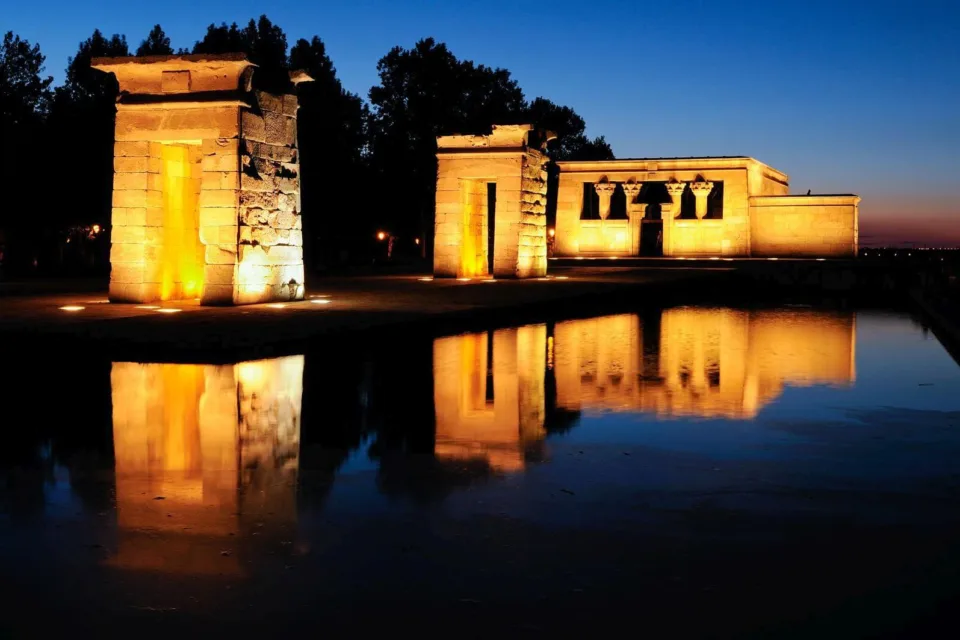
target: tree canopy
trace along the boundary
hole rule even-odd
[[[5,132],[15,127],[35,123],[45,114],[52,96],[50,89],[53,80],[51,76],[43,77],[45,57],[41,54],[39,45],[34,45],[7,31],[0,46],[0,118]]]
[[[142,41],[136,52],[136,56],[170,55],[174,53],[172,48],[170,39],[164,32],[160,24],[156,24],[152,29],[145,40]]]

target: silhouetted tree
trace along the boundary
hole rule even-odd
[[[379,193],[384,196],[377,206],[383,223],[394,235],[420,237],[428,251],[432,246],[434,196],[436,176],[436,136],[453,133],[488,133],[492,124],[518,123],[523,119],[525,107],[523,93],[508,71],[458,60],[445,45],[429,38],[419,41],[411,50],[396,47],[378,62],[380,84],[370,89],[369,96],[372,107],[370,146],[372,165]]]
[[[538,128],[552,131],[558,135],[548,146],[551,158],[556,161],[569,160],[596,160],[613,159],[614,155],[609,145],[602,136],[592,139],[587,138],[585,134],[586,122],[570,107],[557,105],[546,98],[538,97],[527,107],[527,119]]]
[[[39,45],[33,45],[10,32],[6,32],[0,47],[0,121],[5,132],[12,131],[14,127],[34,125],[40,122],[45,114],[52,94],[50,88],[52,77],[42,77],[45,59],[40,50]]]
[[[314,266],[339,262],[338,254],[369,244],[374,232],[369,209],[358,202],[358,194],[367,182],[367,168],[365,160],[367,108],[359,96],[344,90],[321,39],[315,36],[309,41],[301,38],[290,51],[290,68],[305,70],[314,81],[299,85],[298,142],[302,175],[307,177],[301,182],[304,229],[305,253]]]
[[[249,53],[247,43],[243,34],[235,22],[228,27],[225,22],[220,25],[210,24],[207,28],[207,32],[201,40],[196,42],[193,48],[193,53],[198,54],[203,53],[207,54],[237,52]]]
[[[150,32],[145,40],[142,41],[136,52],[136,56],[169,55],[173,54],[170,39],[166,36],[160,24],[156,24]]]
[[[113,57],[130,55],[125,36],[115,34],[109,39],[96,29],[90,38],[80,43],[77,54],[69,59],[65,83],[56,89],[51,107],[49,134],[58,151],[49,157],[50,168],[45,175],[57,177],[58,187],[51,195],[52,206],[44,214],[51,223],[66,224],[98,224],[107,229],[110,221],[113,168],[113,144],[118,86],[114,76],[90,68],[94,57]],[[41,260],[41,268],[52,259],[48,256]],[[101,255],[100,264],[106,265],[106,255]],[[109,247],[104,236],[104,246]]]
[[[258,67],[253,76],[253,83],[256,88],[279,93],[289,89],[287,46],[286,36],[280,27],[273,24],[266,15],[261,15],[257,21],[251,19],[245,28],[241,29],[234,23],[228,26],[224,22],[219,26],[210,24],[204,37],[194,45],[193,53],[245,53]]]
[[[35,199],[47,190],[35,165],[26,159],[39,154],[44,147],[44,121],[52,95],[50,88],[53,78],[43,76],[45,58],[40,51],[39,45],[33,45],[8,31],[0,46],[0,130],[8,147],[0,162],[0,185],[6,201],[0,209],[0,229],[7,232],[10,246],[3,249],[5,267],[31,260],[27,252],[17,250],[23,247],[23,238],[31,236],[30,228],[37,224],[39,217]]]

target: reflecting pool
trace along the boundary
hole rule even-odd
[[[673,635],[829,634],[843,628],[853,635],[934,628],[960,593],[951,576],[960,568],[960,368],[935,338],[907,314],[802,307],[767,309],[670,307],[449,335],[322,344],[304,354],[218,365],[76,361],[67,354],[23,363],[1,391],[5,444],[0,459],[0,563],[6,585],[16,585],[2,605],[4,628],[19,633],[217,630],[243,636],[287,630],[351,632],[410,627],[468,635],[614,630],[642,615],[649,632],[670,627]]]

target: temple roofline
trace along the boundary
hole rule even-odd
[[[617,171],[660,171],[714,169],[747,169],[752,165],[762,167],[765,173],[785,184],[790,180],[788,175],[749,156],[706,156],[702,157],[631,158],[608,160],[584,161],[560,161],[556,163],[562,173]]]
[[[155,64],[183,62],[190,63],[225,62],[242,62],[249,66],[258,66],[249,60],[246,53],[204,54],[183,54],[140,56],[100,57],[96,57],[91,60],[91,67],[106,67],[130,64]]]

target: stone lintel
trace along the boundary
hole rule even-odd
[[[212,91],[232,91],[241,89],[241,77],[246,70],[257,66],[241,53],[223,54],[200,54],[161,56],[94,58],[91,63],[92,68],[116,75],[121,94],[141,95],[145,94],[168,95]]]

